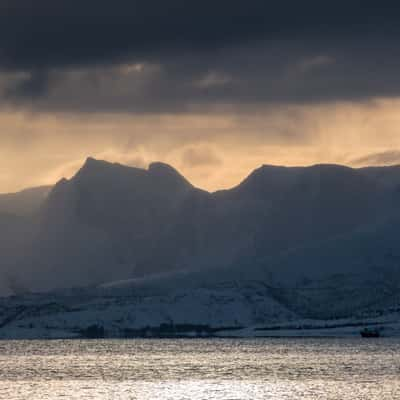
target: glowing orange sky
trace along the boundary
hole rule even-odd
[[[1,135],[0,140],[0,192],[15,191],[28,186],[54,183],[63,176],[70,177],[88,156],[144,167],[151,161],[163,161],[171,164],[197,186],[211,191],[236,185],[255,168],[262,164],[305,165],[322,162],[355,165],[357,159],[372,153],[380,153],[400,149],[400,99],[382,100],[363,103],[328,103],[323,105],[267,107],[254,111],[221,109],[206,113],[131,116],[127,114],[36,114],[4,109],[0,114]],[[375,163],[387,163],[386,159]],[[398,161],[392,157],[390,163]]]

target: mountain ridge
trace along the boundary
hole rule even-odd
[[[164,163],[156,162],[143,169],[89,158],[71,179],[61,179],[48,193],[35,216],[20,224],[19,232],[29,229],[30,236],[15,247],[23,249],[4,263],[4,274],[11,268],[16,279],[23,281],[23,286],[35,291],[65,287],[84,286],[182,270],[235,270],[244,265],[258,266],[248,270],[252,273],[259,269],[270,270],[265,260],[272,260],[293,249],[313,247],[327,240],[337,240],[341,235],[350,234],[365,226],[372,226],[398,215],[397,202],[400,198],[400,166],[375,168],[354,168],[333,164],[320,164],[304,167],[291,167],[264,165],[255,170],[236,187],[221,191],[209,192],[196,188],[174,168]]]
[[[2,255],[0,295],[15,295],[0,300],[0,337],[69,337],[85,331],[91,324],[101,323],[109,336],[123,337],[128,332],[141,335],[149,325],[154,331],[173,322],[185,326],[209,326],[209,332],[232,327],[243,335],[279,334],[279,326],[285,326],[289,333],[313,334],[323,327],[356,331],[370,321],[384,321],[388,329],[400,330],[400,265],[400,167],[356,168],[327,164],[304,167],[261,166],[234,188],[211,193],[197,188],[172,167],[163,163],[154,163],[144,169],[89,158],[73,178],[60,180],[46,195],[36,211],[27,215],[16,215],[0,212],[0,251]]]

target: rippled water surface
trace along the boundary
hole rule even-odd
[[[219,339],[215,340],[125,340],[61,341],[0,341],[0,399],[139,399],[143,400],[154,399],[194,399],[308,399],[373,400],[400,399],[400,340],[390,339],[367,340],[357,339],[267,339],[232,340]]]

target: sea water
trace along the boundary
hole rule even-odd
[[[143,400],[252,399],[304,399],[373,400],[400,399],[400,339],[297,339],[196,339],[102,340],[0,341],[0,400],[55,399],[138,399]]]

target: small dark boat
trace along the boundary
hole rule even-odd
[[[359,332],[363,338],[378,338],[381,336],[380,329],[376,328],[371,329],[369,328],[365,328]]]

